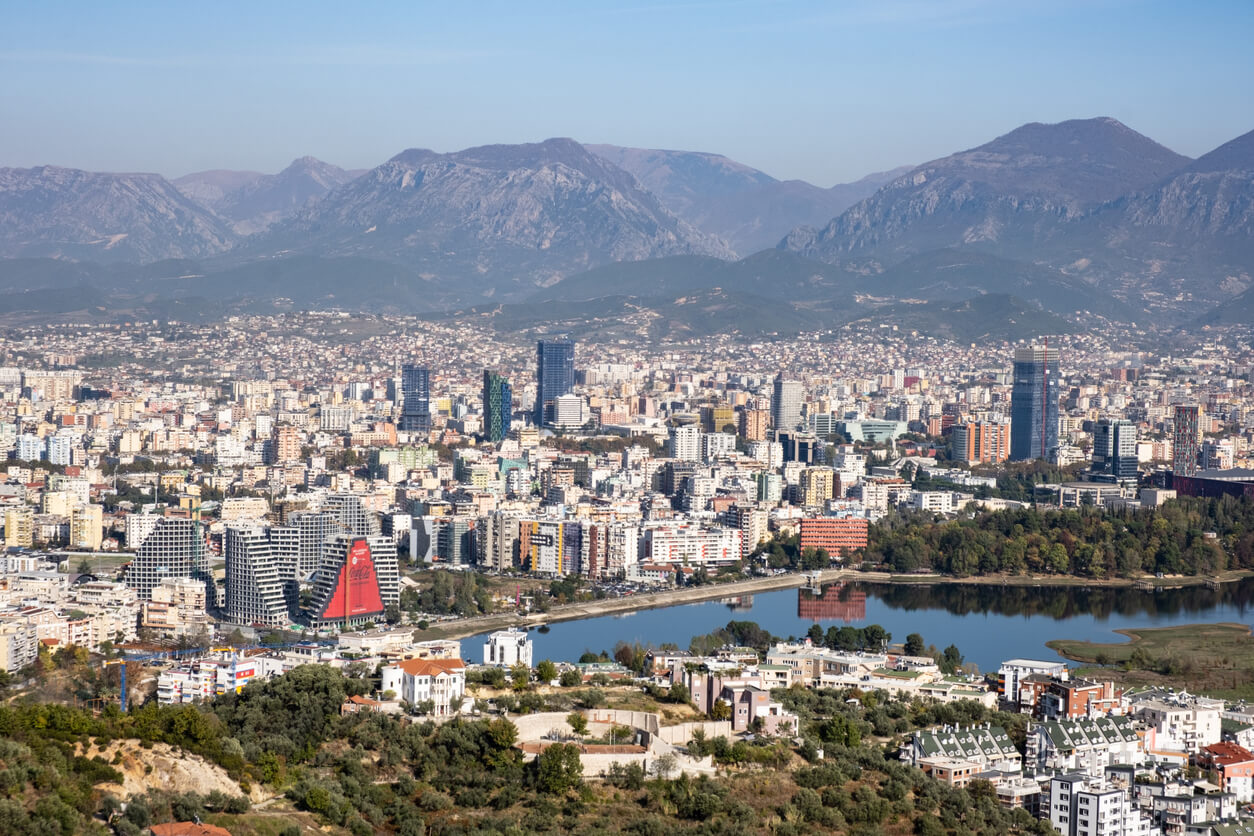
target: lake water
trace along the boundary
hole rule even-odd
[[[880,624],[898,641],[915,632],[941,649],[952,643],[983,672],[995,671],[1004,660],[1014,658],[1061,660],[1044,642],[1058,638],[1121,642],[1117,629],[1222,622],[1251,624],[1254,617],[1254,578],[1212,589],[1204,586],[1149,591],[1126,588],[1040,587],[952,584],[909,586],[896,584],[848,583],[826,586],[821,595],[795,589],[767,592],[737,601],[714,601],[550,624],[546,633],[533,627],[534,660],[576,661],[584,651],[611,651],[619,640],[656,646],[669,642],[686,649],[692,638],[725,626],[729,620],[752,620],[778,637],[803,636],[816,622],[825,630],[830,626]],[[464,659],[481,662],[486,633],[462,640]]]

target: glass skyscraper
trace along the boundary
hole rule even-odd
[[[1037,345],[1017,349],[1014,356],[1011,410],[1011,433],[1010,460],[1017,461],[1048,458],[1058,447],[1060,375],[1058,350]]]
[[[566,338],[538,340],[537,349],[537,386],[534,419],[536,426],[545,424],[546,411],[557,398],[572,391],[574,387],[574,342]]]
[[[509,434],[511,422],[512,404],[512,389],[508,380],[499,374],[485,370],[483,377],[483,434],[488,441],[499,442]]]
[[[425,367],[412,364],[406,364],[402,367],[401,384],[403,400],[400,429],[407,432],[428,432],[431,427],[429,377],[429,370]]]

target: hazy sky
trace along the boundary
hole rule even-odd
[[[1254,128],[1254,1],[1026,0],[886,0],[670,2],[553,2],[242,3],[10,2],[0,16],[0,166],[55,164],[102,170],[146,170],[175,176],[210,167],[275,171],[305,153],[347,167],[372,167],[408,146],[447,151],[474,145],[570,136],[582,141],[720,152],[781,178],[803,178],[824,186],[977,145],[1024,122],[1108,115],[1191,157]]]

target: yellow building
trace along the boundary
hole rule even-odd
[[[28,506],[23,506],[9,509],[5,512],[5,545],[9,548],[19,547],[28,548],[33,545],[34,515],[34,509]]]
[[[70,516],[70,547],[97,551],[101,548],[103,537],[103,506],[92,504],[86,504],[72,509]]]

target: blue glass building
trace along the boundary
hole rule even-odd
[[[1058,350],[1036,345],[1015,350],[1011,410],[1011,429],[1010,460],[1017,461],[1049,458],[1058,448],[1060,374]]]
[[[566,338],[538,340],[537,349],[537,387],[534,417],[535,425],[540,426],[546,422],[546,410],[551,410],[553,401],[560,396],[571,392],[574,387],[574,342]]]
[[[402,367],[401,384],[403,398],[400,429],[407,432],[428,432],[431,428],[429,371],[426,367],[405,363]]]

